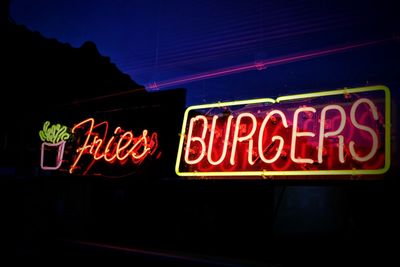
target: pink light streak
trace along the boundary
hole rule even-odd
[[[194,262],[201,263],[209,265],[213,265],[217,264],[223,266],[240,267],[236,263],[211,259],[207,258],[195,257],[192,256],[174,253],[162,252],[163,251],[148,250],[137,248],[127,247],[108,244],[83,241],[64,240],[67,242],[80,245],[91,247],[95,247],[103,249],[113,250],[117,251],[126,252],[139,255],[143,255],[156,258],[163,258],[167,260],[177,260],[185,262]]]
[[[174,79],[158,82],[154,81],[146,86],[146,89],[151,90],[157,90],[163,88],[174,86],[181,84],[186,84],[192,82],[214,78],[238,73],[253,70],[263,70],[269,67],[298,61],[310,59],[318,57],[325,56],[337,53],[345,52],[349,50],[368,46],[375,45],[389,41],[394,40],[394,38],[388,38],[390,39],[385,39],[366,42],[359,43],[333,48],[321,50],[300,54],[287,56],[279,58],[266,60],[259,60],[254,62],[248,63],[242,65],[238,65],[221,69],[191,75],[180,78]]]

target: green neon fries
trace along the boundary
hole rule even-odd
[[[70,134],[67,131],[67,127],[63,125],[58,124],[52,125],[50,128],[50,121],[46,121],[43,126],[43,129],[39,131],[39,135],[41,140],[44,142],[52,143],[55,144],[61,141],[64,141],[70,138]]]

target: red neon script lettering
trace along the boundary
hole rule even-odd
[[[152,133],[149,137],[148,130],[143,130],[141,134],[136,137],[132,131],[125,131],[120,127],[115,128],[113,134],[108,141],[106,140],[108,132],[108,123],[106,121],[96,124],[94,118],[89,118],[75,125],[72,129],[72,133],[76,133],[79,130],[83,132],[85,137],[82,145],[76,150],[77,154],[69,171],[71,174],[76,169],[79,162],[84,154],[90,154],[93,158],[93,160],[99,160],[103,159],[107,162],[114,163],[117,159],[121,164],[125,164],[128,160],[130,158],[133,164],[140,165],[149,155],[153,155],[157,149],[158,145],[157,133]],[[103,128],[101,137],[98,129]]]

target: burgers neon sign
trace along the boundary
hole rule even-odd
[[[382,85],[362,88],[348,89],[280,97],[276,99],[261,99],[201,105],[189,107],[185,113],[175,170],[179,176],[271,176],[304,175],[332,175],[381,174],[388,170],[390,163],[390,91]]]

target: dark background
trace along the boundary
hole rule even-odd
[[[79,47],[88,40],[93,41],[102,55],[106,56],[135,81],[153,91],[152,85],[155,81],[160,90],[179,87],[187,87],[187,105],[269,97],[274,98],[283,95],[373,84],[395,82],[399,73],[399,30],[397,1],[336,1],[324,0],[266,1],[260,0],[238,1],[223,1],[201,0],[188,1],[172,0],[127,1],[123,0],[110,1],[80,0],[63,1],[59,0],[48,1],[12,0],[9,12],[16,23],[25,25],[33,31],[38,31],[47,37]],[[214,73],[218,70],[273,60],[277,58],[308,54],[317,51],[325,51],[335,48],[380,40],[386,41],[346,50],[341,53],[332,53],[326,56],[313,57],[294,62],[268,66],[259,70],[253,68],[247,71],[219,74],[215,78],[198,76],[205,73]],[[398,87],[391,86],[392,92],[398,92]],[[170,85],[163,85],[167,81],[176,81]],[[191,82],[183,80],[195,76]]]
[[[291,1],[287,2],[269,1],[114,1],[110,2],[86,1],[11,1],[9,14],[2,9],[1,77],[1,180],[0,184],[2,259],[50,261],[60,263],[82,259],[93,261],[112,260],[115,265],[127,260],[139,266],[190,266],[292,266],[303,265],[326,266],[371,264],[381,266],[398,263],[395,245],[398,240],[398,183],[396,177],[399,163],[397,138],[400,62],[398,10],[395,1]],[[100,111],[102,107],[114,106],[128,97],[160,98],[149,92],[160,89],[182,117],[174,117],[176,123],[171,128],[171,136],[177,144],[185,105],[264,97],[274,98],[283,95],[368,85],[381,84],[390,87],[392,94],[392,162],[390,171],[381,180],[364,182],[353,176],[347,182],[296,181],[278,182],[263,180],[224,181],[180,179],[173,174],[173,164],[169,175],[155,175],[148,179],[137,177],[118,179],[45,174],[38,171],[37,133],[46,117],[68,116],[68,112],[83,114]],[[166,89],[186,87],[186,101],[173,97],[174,92]],[[240,67],[262,62],[267,68],[239,71]],[[308,55],[306,60],[292,62],[293,55]],[[284,58],[284,64],[266,64],[277,58]],[[314,51],[326,51],[323,57],[309,56]],[[339,46],[341,53],[333,52]],[[175,155],[167,160],[173,163]]]

